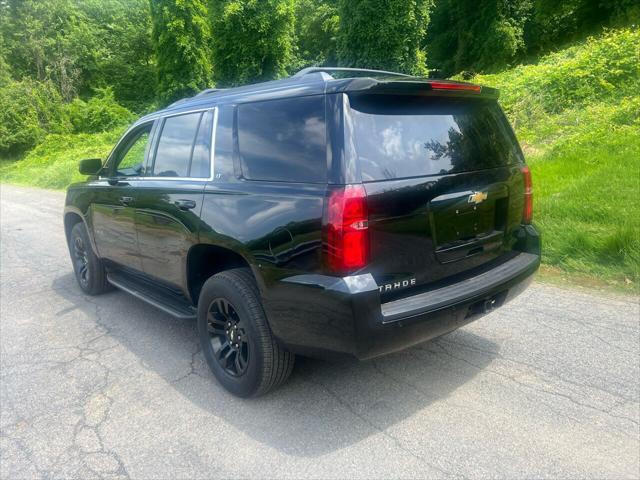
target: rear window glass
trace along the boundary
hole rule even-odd
[[[238,106],[238,140],[243,177],[252,180],[261,180],[318,183],[326,181],[326,162],[324,96],[310,96],[246,104]]]
[[[212,132],[212,128],[214,115],[213,111],[205,111],[202,116],[193,150],[190,167],[187,174],[190,178],[208,178],[210,174],[211,157],[210,156],[210,148]]]
[[[219,108],[218,120],[216,130],[214,165],[215,179],[221,181],[230,181],[235,177],[234,172],[233,158],[234,152],[233,128],[234,114],[234,107],[230,106],[223,106]]]
[[[186,177],[188,176],[192,150],[202,114],[203,113],[195,113],[169,117],[164,122],[157,148],[153,171],[153,175],[157,176],[176,177]]]
[[[500,108],[495,101],[425,97],[407,97],[379,95],[371,95],[350,98],[353,141],[364,181],[371,181],[472,171],[508,165],[517,161],[519,155],[516,142]]]

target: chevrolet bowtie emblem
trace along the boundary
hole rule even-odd
[[[485,192],[475,192],[468,196],[468,203],[479,204],[486,200],[488,198],[488,194]]]

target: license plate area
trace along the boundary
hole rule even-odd
[[[503,185],[493,185],[483,189],[463,191],[444,195],[434,198],[429,205],[430,219],[433,236],[436,257],[440,263],[447,263],[500,248],[504,241],[504,233],[506,222],[508,206],[508,188]]]

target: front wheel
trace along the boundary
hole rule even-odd
[[[271,332],[259,298],[259,292],[249,269],[228,270],[211,277],[204,285],[200,294],[198,306],[198,331],[205,358],[210,368],[220,383],[230,392],[241,397],[254,397],[262,395],[285,381],[291,373],[295,356],[277,344]]]
[[[97,295],[112,289],[106,278],[106,273],[103,264],[93,251],[85,225],[81,222],[77,222],[72,228],[68,240],[68,244],[76,279],[81,289],[86,293],[90,295]]]

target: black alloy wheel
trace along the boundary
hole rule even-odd
[[[78,222],[73,225],[68,233],[68,246],[76,279],[83,292],[90,295],[97,295],[113,289],[107,279],[106,271],[102,262],[94,252],[89,237],[87,230],[83,222]]]
[[[83,287],[87,287],[89,283],[90,268],[86,245],[85,245],[83,237],[75,230],[72,240],[73,249],[72,254],[76,273],[78,281]]]
[[[235,268],[215,274],[204,283],[199,295],[197,321],[198,334],[206,362],[214,375],[223,387],[233,394],[242,397],[254,397],[262,395],[281,384],[287,379],[293,368],[295,356],[278,343],[272,333],[261,300],[260,291],[251,270],[247,268]]]
[[[250,353],[248,331],[233,305],[227,300],[223,298],[215,298],[209,306],[207,316],[207,325],[213,352],[216,359],[224,371],[230,375],[236,377],[243,375],[246,371],[248,366]]]

